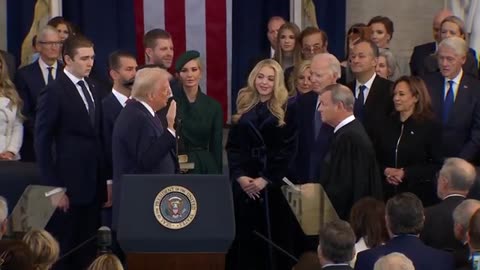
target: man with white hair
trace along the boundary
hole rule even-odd
[[[480,152],[480,82],[464,73],[462,66],[465,62],[468,49],[466,42],[462,38],[456,37],[449,37],[440,42],[437,53],[438,57],[438,64],[440,68],[440,73],[428,74],[424,79],[430,94],[432,100],[433,110],[438,121],[443,123],[442,138],[443,143],[439,146],[444,157],[459,157],[473,163],[478,166],[478,155]]]
[[[4,197],[0,196],[0,238],[1,240],[3,236],[6,232],[7,228],[8,206],[6,199]]]
[[[468,233],[470,221],[474,213],[480,209],[480,201],[472,199],[467,199],[458,205],[453,212],[453,217],[454,227],[453,227],[455,238],[462,244],[462,248],[453,251],[454,256],[455,260],[456,268],[468,267],[470,254],[469,250],[467,233]]]
[[[374,266],[374,270],[415,270],[415,268],[411,260],[407,258],[404,254],[398,252],[394,252],[389,254],[378,259]]]

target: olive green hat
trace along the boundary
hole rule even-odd
[[[186,63],[187,63],[192,60],[200,57],[200,53],[198,51],[194,50],[189,50],[180,55],[176,61],[175,66],[175,68],[176,72],[180,72],[180,71]]]

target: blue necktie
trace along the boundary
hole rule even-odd
[[[446,124],[448,120],[449,114],[450,111],[453,106],[454,102],[454,96],[453,87],[454,81],[450,80],[448,82],[449,84],[449,88],[446,95],[444,102],[443,109],[443,123]]]
[[[87,102],[88,106],[88,112],[92,125],[96,124],[95,123],[95,108],[93,102],[93,101],[86,86],[84,81],[79,81],[77,84],[80,86],[83,93]]]
[[[50,67],[47,67],[48,72],[47,83],[48,84],[54,80],[53,75],[53,67],[49,66]]]
[[[320,113],[318,110],[320,104],[319,101],[317,106],[316,104],[314,115],[314,135],[315,136],[314,139],[316,140],[319,134],[322,123]]]
[[[359,91],[358,98],[356,98],[354,105],[354,114],[356,118],[359,118],[363,123],[364,113],[364,102],[365,104],[364,91],[365,91],[367,87],[364,85],[360,85],[359,87]]]

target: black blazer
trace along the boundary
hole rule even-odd
[[[437,201],[436,196],[434,182],[435,174],[440,168],[443,161],[442,153],[440,148],[441,142],[441,124],[433,119],[429,119],[421,120],[411,117],[404,122],[400,122],[400,117],[398,113],[393,113],[377,130],[377,141],[375,145],[378,160],[380,165],[381,173],[387,197],[390,197],[397,193],[407,192],[411,192],[417,195],[426,205],[430,205]],[[404,181],[399,185],[395,187],[387,183],[383,172],[387,167],[394,168],[403,168],[405,173]],[[396,151],[397,147],[398,142],[398,151]]]
[[[352,268],[348,265],[331,265],[321,268],[321,270],[353,270],[353,268]]]
[[[44,184],[54,186],[66,187],[71,204],[81,205],[96,202],[103,202],[106,198],[106,180],[104,174],[104,155],[101,143],[101,114],[102,109],[100,97],[96,86],[86,79],[95,104],[95,123],[92,125],[87,109],[77,89],[71,80],[62,71],[55,81],[43,89],[38,97],[37,118],[35,128],[35,147],[38,163]]]
[[[423,230],[420,237],[425,244],[434,248],[451,251],[460,250],[462,249],[463,244],[454,237],[454,223],[452,215],[455,209],[465,198],[461,196],[453,196],[445,199],[440,203],[425,209],[425,221]]]
[[[362,122],[365,128],[373,143],[375,143],[375,131],[385,120],[385,118],[389,116],[393,110],[392,85],[393,83],[389,80],[380,77],[377,74],[373,82],[365,103],[365,109],[364,118]],[[352,91],[355,97],[356,79],[347,85]]]
[[[435,52],[436,46],[436,42],[429,42],[431,43],[427,43],[420,45],[414,47],[413,52],[411,56],[410,62],[410,66],[411,74],[415,76],[419,76],[423,71],[424,59]]]
[[[13,81],[15,77],[15,75],[17,68],[16,61],[15,57],[11,54],[3,50],[0,50],[0,56],[4,58],[6,62],[8,69],[10,79]]]
[[[459,157],[475,163],[480,150],[480,82],[465,74],[461,79],[454,105],[450,112],[449,118],[446,124],[443,124],[442,137],[443,157]],[[433,109],[438,121],[442,122],[445,85],[443,76],[439,73],[435,73],[423,77],[429,91],[432,101]]]
[[[103,141],[105,149],[106,161],[106,173],[107,179],[113,179],[113,172],[112,149],[112,138],[113,130],[116,119],[120,113],[123,107],[112,92],[102,100],[103,111],[102,120],[103,120],[102,131]]]

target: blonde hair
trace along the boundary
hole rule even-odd
[[[23,102],[20,97],[11,79],[9,76],[7,64],[4,58],[0,55],[0,63],[1,67],[0,72],[0,97],[4,97],[8,98],[11,102],[11,104],[17,107],[17,115],[22,116],[21,111],[23,106]]]
[[[55,239],[51,234],[44,230],[31,230],[23,237],[23,241],[28,245],[31,251],[33,256],[34,268],[36,270],[46,270],[50,268],[57,260],[59,256],[60,251],[58,242]]]
[[[119,259],[113,254],[103,254],[95,259],[88,268],[88,270],[122,270],[124,269]]]
[[[295,43],[293,53],[293,64],[294,66],[301,62],[302,61],[301,54],[301,45],[299,39],[300,34],[300,30],[298,26],[295,24],[290,22],[286,22],[286,23],[282,25],[278,31],[278,35],[276,43],[276,47],[277,49],[275,51],[274,58],[283,68],[284,57],[285,57],[280,45],[280,37],[283,31],[289,30],[293,32],[295,39]]]
[[[260,102],[260,98],[257,90],[255,86],[255,81],[260,71],[263,67],[269,67],[274,70],[275,76],[272,98],[266,103],[269,110],[278,120],[278,126],[282,126],[285,125],[284,116],[285,118],[285,109],[284,107],[288,99],[288,90],[285,88],[283,71],[279,63],[271,59],[265,59],[258,63],[251,72],[248,78],[248,85],[240,90],[236,101],[237,113],[232,116],[233,123],[237,123],[243,114],[247,112]]]
[[[136,72],[135,80],[133,85],[132,90],[131,96],[137,99],[142,101],[146,101],[147,97],[155,92],[159,87],[163,80],[168,80],[168,76],[167,72],[159,67],[144,68]]]
[[[295,65],[292,73],[290,77],[289,76],[288,84],[289,88],[288,89],[289,96],[295,96],[296,94],[296,85],[298,78],[305,70],[310,68],[311,66],[311,61],[309,60],[305,60],[296,65]]]

